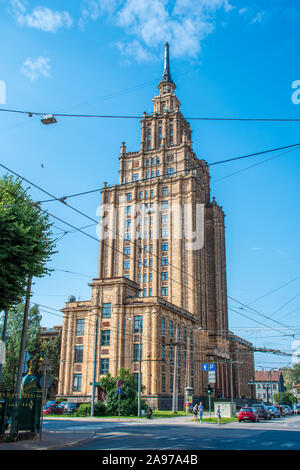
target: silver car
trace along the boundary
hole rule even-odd
[[[267,406],[267,407],[271,414],[272,418],[280,418],[281,416],[281,414],[279,410],[274,406]]]

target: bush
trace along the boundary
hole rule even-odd
[[[107,414],[107,410],[105,404],[103,402],[99,401],[98,400],[95,404],[94,409],[94,415],[97,416],[105,416]]]
[[[80,404],[76,413],[74,413],[75,416],[82,417],[90,416],[91,414],[91,405],[88,403],[84,403]]]

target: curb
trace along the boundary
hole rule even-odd
[[[91,437],[86,438],[76,441],[72,441],[72,442],[61,445],[57,445],[45,448],[39,450],[53,450],[58,449],[56,450],[62,449],[66,447],[72,447],[78,445],[82,445],[92,440],[95,434],[94,432],[91,436]]]

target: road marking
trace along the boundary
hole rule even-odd
[[[287,444],[282,444],[281,447],[292,447],[296,444],[292,443],[285,443]]]
[[[274,443],[272,442],[263,442],[265,443],[261,443],[261,445],[268,446],[272,445]]]
[[[165,439],[169,437],[170,436],[161,436],[157,437],[154,437],[154,439]]]

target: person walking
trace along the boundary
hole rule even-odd
[[[200,423],[202,423],[202,420],[204,408],[202,402],[200,402],[198,408],[199,413]]]
[[[197,419],[198,413],[198,405],[197,402],[193,408],[194,421],[198,420]]]
[[[220,405],[218,405],[217,414],[218,424],[221,424],[221,412]]]

